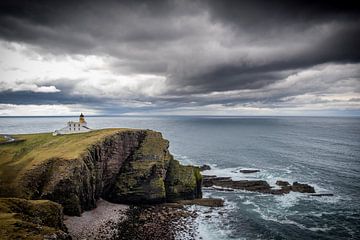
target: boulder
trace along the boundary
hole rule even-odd
[[[203,198],[199,199],[189,200],[184,200],[178,201],[179,204],[188,205],[196,205],[210,207],[220,207],[224,206],[224,200],[219,198]]]
[[[211,170],[211,167],[209,165],[203,164],[205,165],[200,166],[200,171]]]
[[[276,185],[283,187],[290,186],[290,183],[286,181],[278,180],[276,181]]]
[[[253,173],[260,172],[260,170],[256,169],[240,169],[239,172],[247,174],[248,173]]]
[[[334,194],[332,193],[316,193],[314,194],[310,194],[310,196],[320,197],[327,196],[334,196]]]
[[[296,182],[295,181],[291,187],[291,190],[295,192],[306,193],[315,193],[315,191],[314,187],[311,186],[307,184],[303,184]]]
[[[231,177],[218,177],[214,175],[203,175],[203,186],[206,187],[211,187],[217,184],[214,184],[219,181],[231,180]]]

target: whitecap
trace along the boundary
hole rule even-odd
[[[209,208],[205,207],[197,206],[191,206],[191,208],[196,210],[201,213],[199,217],[196,220],[197,229],[198,231],[196,239],[207,239],[212,240],[223,239],[227,239],[230,234],[231,234],[231,230],[227,228],[227,225],[223,223],[226,222],[227,217],[227,213],[233,211],[236,207],[236,203],[231,201],[225,201],[223,208],[216,208],[209,212]],[[211,218],[206,218],[207,215],[211,216]],[[219,214],[220,210],[223,214]]]
[[[279,204],[277,205],[283,208],[288,208],[292,207],[296,205],[300,199],[304,197],[304,194],[296,192],[290,192],[290,193],[282,195],[276,195],[275,197],[275,201]]]
[[[310,227],[312,228],[307,228],[308,230],[316,232],[320,231],[322,232],[326,232],[330,230],[335,229],[334,227],[321,227],[323,228],[319,227]]]

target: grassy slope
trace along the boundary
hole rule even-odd
[[[0,198],[0,239],[32,239],[30,240],[44,239],[43,235],[60,233],[62,229],[65,230],[62,221],[62,210],[60,205],[47,200],[38,200],[34,201],[14,198]]]
[[[129,129],[121,129],[117,128],[115,129],[106,129],[98,130],[86,133],[73,134],[69,135],[54,136],[50,133],[28,134],[14,135],[15,138],[20,139],[25,139],[25,142],[9,143],[11,144],[0,145],[0,186],[5,185],[12,184],[21,173],[33,166],[52,158],[74,159],[80,156],[91,145],[110,135],[120,131],[125,131]]]

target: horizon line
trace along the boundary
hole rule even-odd
[[[85,117],[360,117],[360,113],[359,115],[206,115],[200,114],[190,115],[192,114],[174,115],[168,114],[164,115],[160,114],[160,115],[153,114],[149,115],[139,114],[134,115],[118,114],[101,114],[97,115],[85,115]],[[42,118],[49,117],[53,118],[60,117],[79,117],[79,115],[0,115],[0,118],[37,118],[35,117]]]

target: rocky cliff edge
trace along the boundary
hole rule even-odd
[[[96,201],[100,197],[116,203],[155,203],[175,201],[181,199],[192,199],[201,197],[201,185],[202,177],[197,167],[182,166],[168,151],[169,142],[162,137],[161,133],[149,130],[117,129],[105,129],[87,133],[58,136],[51,136],[51,134],[40,134],[20,135],[16,136],[26,141],[0,146],[0,197],[15,197],[29,199],[44,199],[51,200],[62,205],[65,214],[72,215],[80,215],[83,211],[92,209],[96,207]]]

